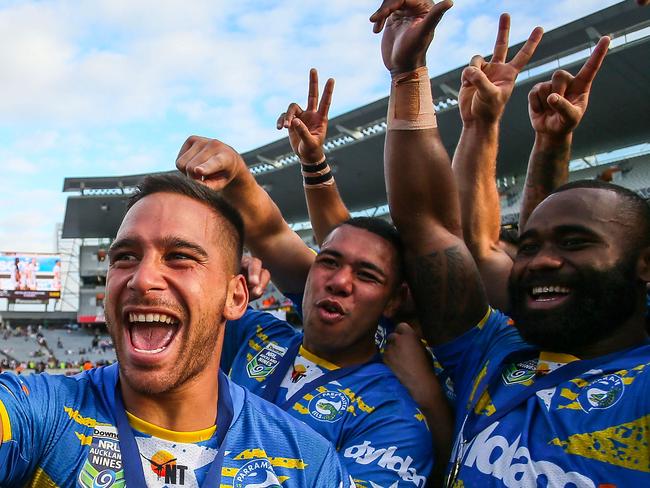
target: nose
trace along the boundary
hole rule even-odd
[[[556,253],[552,246],[544,246],[531,259],[528,264],[528,269],[532,271],[549,270],[557,269],[561,267],[563,263],[562,257]]]
[[[353,285],[353,273],[352,269],[346,266],[344,266],[337,269],[328,279],[325,287],[327,292],[333,295],[343,296],[347,296],[352,293]]]
[[[132,274],[127,284],[129,289],[144,295],[152,291],[161,290],[166,287],[166,282],[161,268],[163,263],[158,262],[152,258],[143,258],[134,269]]]

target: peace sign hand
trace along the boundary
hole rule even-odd
[[[324,159],[323,145],[325,140],[328,124],[328,114],[333,94],[334,82],[333,78],[327,79],[319,105],[318,71],[312,67],[310,71],[309,88],[307,106],[304,111],[297,103],[291,103],[286,112],[282,113],[278,119],[276,126],[279,131],[283,128],[288,128],[290,144],[293,150],[304,164],[316,164]]]
[[[469,65],[463,72],[461,78],[461,88],[459,94],[459,104],[461,117],[465,126],[478,122],[492,123],[499,120],[512,93],[518,75],[532,57],[543,35],[543,28],[537,27],[533,30],[525,44],[510,62],[506,63],[510,25],[510,15],[502,14],[499,21],[499,28],[492,58],[488,63],[479,55],[473,57]]]
[[[560,70],[554,72],[551,81],[536,84],[529,94],[529,114],[532,126],[537,133],[543,134],[553,137],[560,137],[570,133],[578,126],[587,108],[592,83],[600,68],[608,49],[610,41],[610,37],[602,37],[585,63],[575,77],[566,71]]]

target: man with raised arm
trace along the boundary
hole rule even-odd
[[[238,270],[242,251],[242,222],[238,212],[213,191],[180,175],[147,177],[129,202],[129,209],[110,248],[105,307],[107,322],[120,363],[82,373],[74,377],[35,375],[24,378],[7,373],[0,375],[0,487],[149,487],[292,486],[297,488],[351,486],[330,443],[273,405],[263,401],[231,382],[219,369],[225,322],[239,318],[246,310],[248,296],[244,279]]]
[[[222,192],[223,196],[237,206],[243,215],[247,248],[269,268],[274,282],[284,294],[305,294],[293,300],[302,308],[304,334],[270,314],[248,309],[244,317],[227,324],[222,366],[236,382],[277,405],[327,438],[335,446],[344,465],[359,486],[424,487],[433,464],[431,437],[422,414],[403,386],[382,361],[374,342],[376,328],[382,314],[390,315],[399,306],[402,279],[401,242],[395,228],[380,219],[351,219],[330,232],[316,256],[287,225],[273,201],[256,182],[242,158],[230,147],[218,141],[192,136],[180,150],[177,166],[183,172]],[[322,181],[328,177],[328,167],[320,169]],[[314,173],[306,171],[305,179]]]
[[[491,61],[486,63],[480,56],[475,56],[469,66],[463,71],[459,100],[463,129],[453,160],[453,169],[459,189],[464,239],[476,262],[487,291],[490,305],[506,311],[509,306],[507,286],[513,259],[500,242],[500,217],[499,198],[496,185],[496,162],[500,119],[514,87],[516,77],[533,52],[528,52],[525,59],[518,55],[506,64],[510,17],[506,13],[500,17],[499,32]],[[535,133],[535,143],[530,157],[527,180],[523,194],[519,225],[523,229],[528,217],[537,204],[568,179],[568,168],[572,135],[586,111],[591,85],[607,51],[610,38],[604,37],[596,46],[585,64],[575,77],[563,70],[555,71],[551,81],[536,84],[529,94],[529,114]],[[533,51],[541,37],[541,29],[537,28],[531,35]]]
[[[384,61],[394,78],[385,153],[390,211],[407,247],[407,272],[429,342],[436,344],[435,353],[454,379],[457,396],[457,436],[448,486],[643,486],[650,478],[650,455],[648,436],[650,413],[650,343],[644,330],[645,283],[650,277],[650,209],[634,192],[601,182],[580,182],[559,188],[534,210],[524,229],[510,280],[514,326],[500,313],[489,308],[478,271],[460,235],[458,195],[446,154],[441,150],[434,119],[429,112],[430,94],[419,81],[424,78],[425,55],[438,19],[449,3],[386,1],[372,18],[378,32],[385,25],[382,47]]]
[[[290,104],[285,112],[280,115],[277,122],[277,129],[287,128],[291,146],[294,152],[300,159],[305,197],[312,228],[317,245],[321,245],[329,233],[336,227],[350,218],[350,213],[341,198],[334,178],[327,164],[323,145],[327,134],[328,118],[334,87],[334,80],[330,78],[326,83],[319,104],[318,71],[312,68],[309,74],[309,88],[307,104],[304,110],[295,102]]]
[[[387,317],[378,324],[377,345],[382,352],[384,361],[407,389],[425,416],[428,424],[435,427],[431,432],[435,455],[435,464],[430,483],[439,484],[445,471],[451,445],[452,414],[434,370],[431,357],[421,340],[421,335],[416,332],[419,328],[411,297],[405,287],[405,299],[392,317]],[[349,219],[350,214],[339,193],[332,175],[324,182],[309,183],[309,178],[318,177],[319,166],[325,165],[324,144],[328,123],[328,111],[333,91],[333,80],[329,79],[325,86],[320,104],[318,104],[318,81],[316,69],[311,69],[308,102],[305,111],[296,103],[291,103],[285,112],[280,115],[277,124],[278,129],[287,128],[292,149],[300,159],[303,169],[305,197],[315,238],[319,247],[331,231]],[[395,321],[409,322],[400,324],[396,327]]]

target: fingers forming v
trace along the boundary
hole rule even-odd
[[[504,12],[500,17],[498,31],[491,62],[505,63],[508,50],[510,23],[510,15]]]
[[[318,85],[318,73],[316,69],[312,68],[309,73],[309,81],[308,96],[306,108],[307,111],[315,111],[317,110],[319,94]]]
[[[523,69],[532,57],[543,36],[543,29],[538,26],[531,33],[525,44],[509,63],[513,67],[519,72]]]

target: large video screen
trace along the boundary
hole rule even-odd
[[[0,252],[0,298],[34,300],[45,300],[51,298],[61,298],[61,260],[59,255],[53,254],[31,253]]]

